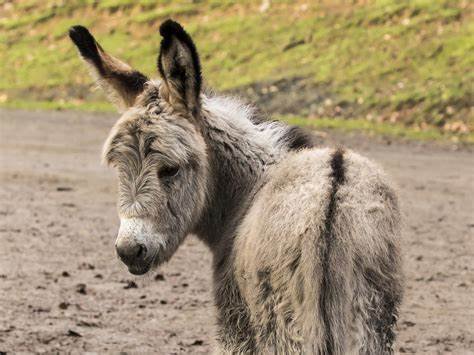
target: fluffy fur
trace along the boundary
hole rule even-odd
[[[204,95],[200,90],[200,70],[196,49],[190,38],[178,24],[167,22],[162,29],[166,49],[160,53],[161,81],[148,81],[123,116],[114,126],[104,146],[104,160],[117,168],[119,181],[119,213],[124,222],[118,244],[136,248],[138,242],[145,246],[145,255],[128,254],[124,260],[132,272],[140,273],[148,271],[148,264],[157,266],[170,258],[188,234],[193,233],[208,245],[213,255],[214,291],[217,312],[219,352],[233,354],[266,353],[291,354],[391,354],[398,309],[402,294],[402,277],[399,245],[400,215],[396,193],[379,167],[365,158],[349,150],[324,148],[315,148],[310,136],[296,128],[258,118],[252,108],[230,98]]]

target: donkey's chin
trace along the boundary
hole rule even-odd
[[[127,265],[128,270],[131,274],[139,276],[139,275],[143,275],[150,271],[153,267],[155,263],[155,257],[153,257],[140,264],[135,264]]]
[[[143,266],[136,265],[128,266],[128,271],[132,274],[137,276],[146,274],[151,268],[151,262],[150,264]]]

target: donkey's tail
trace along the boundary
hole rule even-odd
[[[324,335],[320,345],[319,353],[330,354],[345,354],[344,338],[349,334],[346,328],[349,322],[348,318],[351,301],[351,288],[348,283],[350,267],[347,262],[351,259],[349,255],[345,255],[345,248],[341,248],[343,240],[339,240],[342,231],[337,230],[338,224],[334,223],[339,208],[337,198],[339,189],[345,182],[344,150],[338,149],[332,155],[330,159],[331,172],[329,178],[330,188],[324,224],[319,241],[319,260],[322,274],[319,279],[319,290],[318,307],[321,327]]]
[[[322,354],[344,354],[348,352],[346,347],[350,314],[353,289],[350,284],[352,270],[350,250],[344,246],[346,237],[343,230],[339,227],[341,223],[334,223],[339,213],[338,191],[345,183],[345,153],[341,148],[333,152],[329,158],[329,172],[325,208],[323,212],[323,219],[319,221],[319,225],[312,231],[308,231],[317,238],[304,238],[307,244],[303,246],[302,254],[310,261],[303,264],[308,268],[304,272],[304,289],[305,297],[303,303],[303,330],[305,341],[305,353]]]
[[[383,354],[390,353],[394,337],[392,329],[396,321],[396,312],[401,299],[402,289],[399,250],[398,245],[400,221],[398,205],[395,193],[386,182],[384,176],[377,167],[367,160],[351,152],[336,150],[330,157],[329,189],[325,220],[320,229],[312,252],[316,263],[312,263],[313,287],[309,288],[309,298],[305,302],[313,302],[313,314],[307,314],[305,318],[312,317],[312,323],[309,327],[307,349],[309,353],[334,355],[356,353],[372,353]],[[305,324],[310,324],[309,318]]]

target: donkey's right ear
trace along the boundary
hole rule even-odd
[[[70,28],[69,33],[70,38],[77,47],[81,56],[92,70],[93,75],[112,101],[115,104],[121,109],[127,108],[133,106],[136,98],[144,89],[145,83],[149,80],[146,76],[139,72],[132,69],[130,66],[106,53],[87,29],[82,26],[75,26]]]
[[[160,25],[160,33],[163,38],[161,42],[161,46],[157,64],[159,72],[163,80],[164,84],[163,88],[160,92],[163,98],[176,108],[183,108],[194,116],[200,111],[200,99],[202,83],[200,60],[194,43],[189,35],[180,24],[172,20],[167,20]]]

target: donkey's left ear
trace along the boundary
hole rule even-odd
[[[200,109],[200,98],[202,82],[200,60],[195,45],[190,37],[180,24],[172,20],[167,20],[160,25],[160,33],[163,38],[161,42],[161,47],[158,59],[158,69],[163,80],[164,84],[162,95],[173,106],[178,109],[184,109],[194,116],[198,114]]]
[[[135,70],[125,63],[105,52],[88,30],[82,26],[75,26],[70,28],[69,33],[70,38],[77,47],[81,56],[92,70],[93,76],[97,79],[99,84],[104,90],[114,104],[120,109],[127,108],[133,106],[138,95],[144,90],[145,84],[148,80],[146,76]]]

